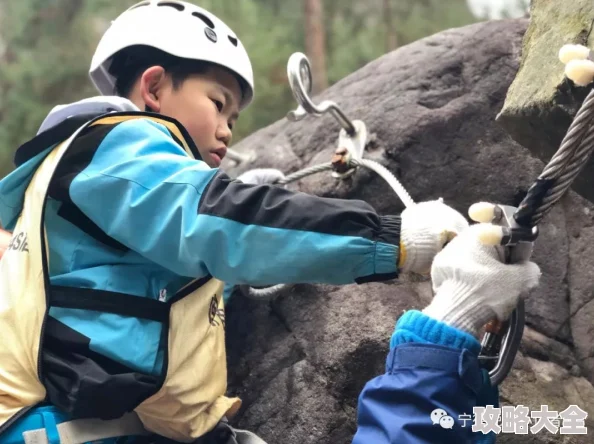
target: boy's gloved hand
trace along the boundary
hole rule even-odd
[[[402,272],[413,272],[421,274],[428,274],[435,255],[440,252],[446,243],[459,233],[468,227],[468,222],[460,213],[443,203],[441,199],[436,201],[421,202],[405,209],[401,215],[401,232],[399,268]]]
[[[269,168],[262,168],[260,169],[255,169],[249,170],[240,175],[237,179],[238,180],[244,183],[251,184],[272,184],[286,177],[280,170]]]
[[[480,243],[478,235],[484,228],[484,224],[476,224],[467,229],[451,241],[434,259],[431,271],[431,275],[435,296],[430,305],[423,310],[426,315],[478,337],[480,331],[491,319],[507,320],[518,303],[519,298],[538,285],[541,270],[535,263],[528,261],[515,264],[506,264],[502,262],[504,255],[501,247],[486,246]]]

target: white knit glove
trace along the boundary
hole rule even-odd
[[[406,208],[401,215],[401,230],[399,268],[402,272],[413,272],[421,274],[428,274],[433,260],[436,254],[441,251],[445,244],[457,234],[468,227],[468,222],[460,213],[443,203],[442,199],[432,201],[422,202]]]
[[[503,264],[503,249],[499,247],[486,246],[480,243],[477,233],[484,232],[485,224],[476,224],[465,230],[454,239],[435,257],[431,271],[431,276],[435,295],[433,301],[422,311],[427,315],[451,326],[465,331],[477,337],[484,326],[492,319],[507,320],[516,306],[520,296],[525,297],[528,291],[537,286],[540,278],[540,269],[535,263],[528,261],[515,264]]]
[[[280,171],[276,169],[268,168],[263,168],[261,169],[254,169],[247,171],[240,175],[237,179],[243,183],[252,184],[271,184],[285,178],[285,175]]]

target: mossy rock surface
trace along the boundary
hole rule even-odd
[[[523,40],[522,55],[518,72],[508,91],[504,105],[496,119],[514,139],[546,163],[557,150],[572,120],[592,86],[578,87],[564,77],[564,65],[559,61],[558,52],[563,45],[571,43],[584,45],[594,49],[594,1],[588,0],[554,1],[548,0],[532,0],[530,23]],[[591,160],[574,185],[574,189],[589,200],[594,201],[594,161]]]

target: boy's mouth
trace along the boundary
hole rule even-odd
[[[220,165],[227,152],[227,148],[224,146],[209,151],[211,158],[214,162],[217,167]]]

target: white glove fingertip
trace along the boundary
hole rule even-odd
[[[572,60],[586,59],[588,57],[590,50],[586,47],[582,45],[572,44],[566,44],[560,48],[558,55],[559,59],[563,64],[567,64]]]
[[[495,205],[491,203],[485,202],[479,202],[470,206],[468,212],[469,217],[476,222],[487,223],[491,222],[493,220],[495,213]]]
[[[496,246],[500,245],[504,235],[502,227],[491,224],[484,223],[473,226],[473,231],[475,231],[479,242],[486,246]]]
[[[567,63],[565,70],[565,75],[571,80],[578,86],[586,86],[590,84],[594,78],[594,62],[590,60],[572,60]]]

